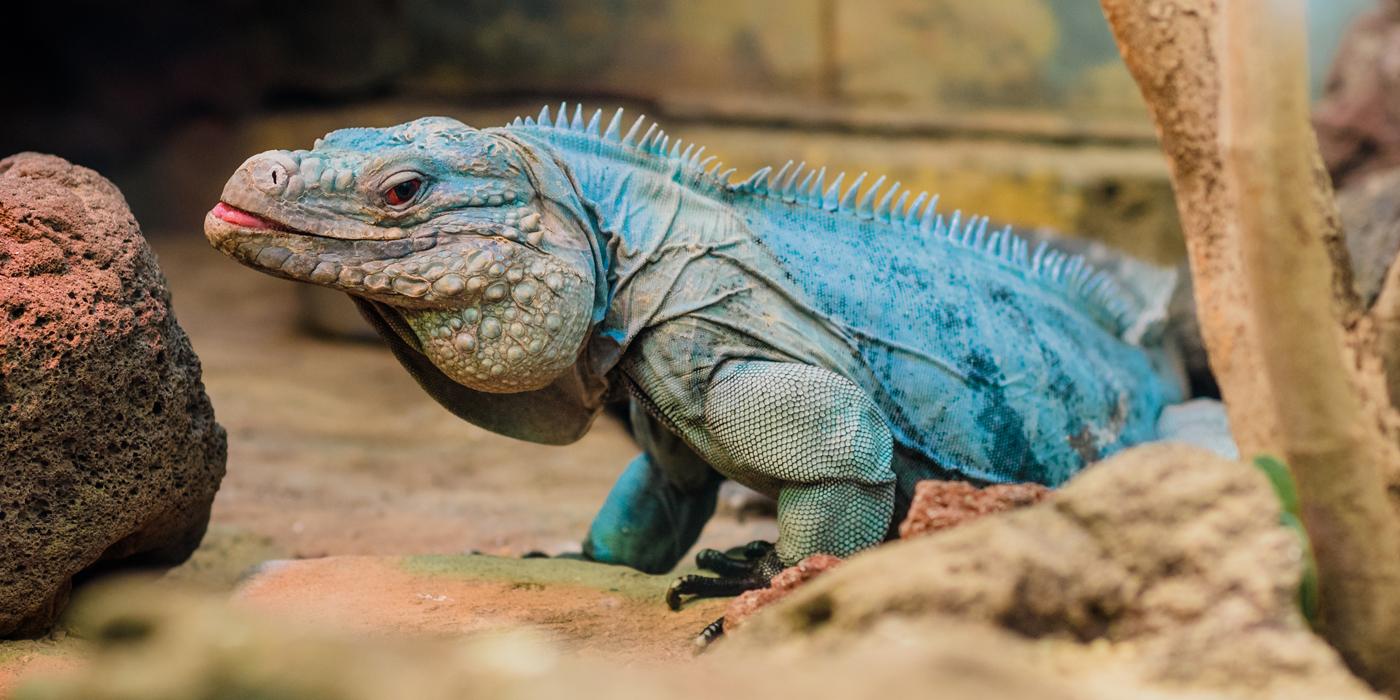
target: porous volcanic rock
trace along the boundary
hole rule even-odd
[[[0,160],[0,470],[0,636],[37,634],[48,627],[66,602],[73,577],[79,572],[122,565],[158,566],[182,562],[199,543],[207,524],[211,502],[225,469],[226,434],[216,422],[202,384],[200,364],[172,312],[165,280],[120,191],[97,173],[53,156],[25,153]]]
[[[908,514],[899,527],[900,538],[910,538],[954,527],[989,514],[1036,504],[1052,492],[1043,485],[1032,483],[999,484],[978,488],[966,482],[937,480],[925,480],[916,484],[915,493]]]
[[[730,634],[739,627],[750,617],[765,607],[780,600],[805,583],[840,564],[842,560],[832,555],[819,553],[805,558],[774,576],[768,587],[744,592],[730,602],[724,616],[724,630]]]

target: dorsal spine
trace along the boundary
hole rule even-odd
[[[606,126],[600,127],[604,110],[596,110],[585,124],[582,105],[575,105],[572,118],[568,118],[568,103],[561,103],[554,118],[546,104],[536,117],[516,117],[506,129],[542,129],[567,133],[593,145],[600,155],[605,149],[619,149],[654,160],[658,165],[679,168],[687,185],[715,194],[722,193],[777,201],[876,222],[917,235],[935,237],[1010,265],[1061,290],[1114,333],[1121,333],[1140,312],[1138,302],[1123,291],[1110,274],[1095,269],[1080,255],[1071,256],[1040,242],[1034,250],[1007,225],[988,234],[989,218],[975,215],[964,220],[960,209],[947,218],[937,210],[938,196],[921,191],[906,208],[909,190],[895,198],[902,184],[895,182],[886,187],[883,175],[861,194],[861,187],[869,173],[861,173],[848,187],[841,188],[847,174],[839,172],[827,187],[826,170],[788,161],[777,171],[766,165],[738,183],[729,183],[735,168],[721,170],[723,164],[714,156],[704,156],[705,147],[671,138],[654,122],[648,123],[644,114],[638,117],[624,133],[622,127],[623,108],[616,109]]]

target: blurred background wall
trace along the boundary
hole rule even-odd
[[[7,7],[1,51],[7,89],[0,115],[0,152],[50,151],[105,172],[122,187],[147,230],[196,234],[227,173],[252,152],[275,147],[305,147],[325,130],[352,125],[385,125],[429,113],[447,114],[479,126],[495,125],[546,100],[638,108],[743,170],[796,157],[840,168],[878,171],[943,194],[943,203],[1021,225],[1048,226],[1100,238],[1164,263],[1182,253],[1164,167],[1137,91],[1122,66],[1094,0],[310,0],[215,0],[203,3],[154,0],[145,2],[27,2]],[[1313,82],[1319,85],[1343,27],[1372,0],[1312,0]]]

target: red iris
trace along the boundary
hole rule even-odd
[[[409,202],[418,192],[422,183],[421,179],[415,178],[397,184],[385,192],[384,197],[386,202],[392,206],[400,206]]]

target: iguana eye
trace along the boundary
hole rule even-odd
[[[423,183],[422,178],[415,175],[408,175],[406,179],[399,179],[390,183],[383,193],[384,202],[391,207],[403,207],[412,202],[419,192]]]

